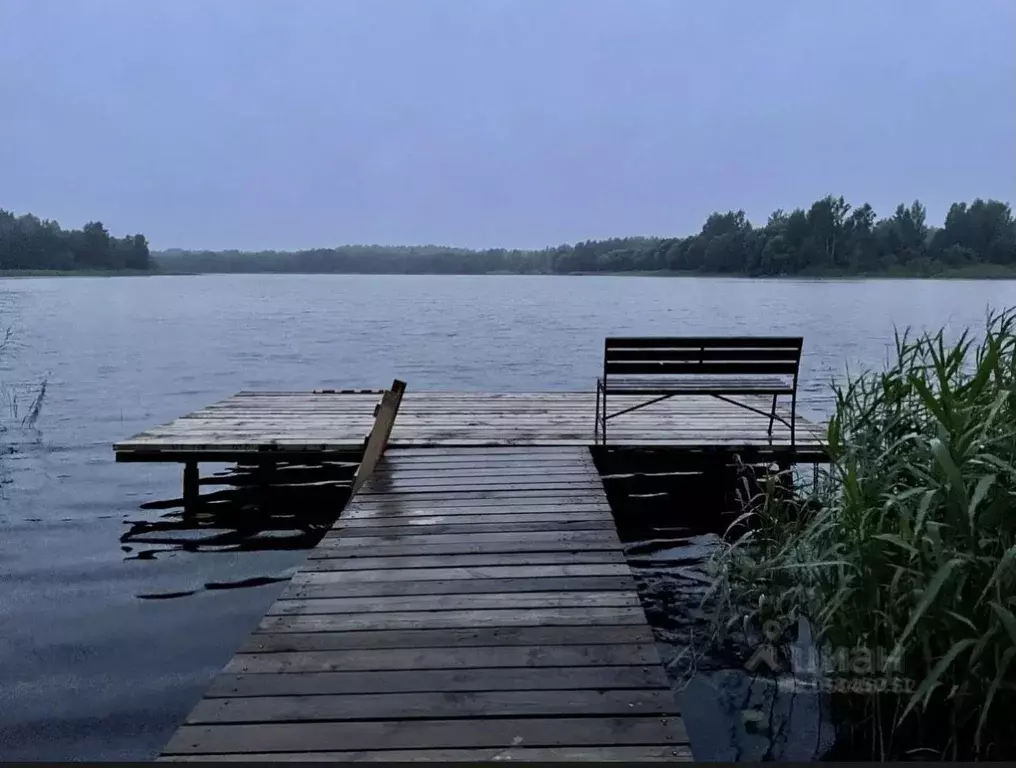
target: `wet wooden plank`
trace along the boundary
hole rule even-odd
[[[563,551],[527,552],[522,566],[518,553],[503,553],[497,552],[457,554],[366,557],[334,551],[315,553],[292,579],[293,584],[312,582],[320,583],[332,579],[348,584],[363,582],[377,583],[416,580],[455,580],[506,579],[593,576],[629,576],[630,572],[620,550],[607,549],[581,552]]]
[[[259,674],[222,674],[216,677],[205,694],[206,698],[296,695],[355,694],[385,692],[392,693],[503,690],[585,690],[668,688],[669,684],[661,666],[657,665],[547,668],[540,667],[518,668],[495,668],[350,672]]]
[[[313,723],[302,722],[231,725],[184,725],[173,737],[164,751],[168,754],[204,753],[211,754],[276,751],[307,751],[375,749],[500,747],[523,744],[540,747],[587,745],[601,746],[687,743],[687,736],[677,717],[672,724],[659,716],[632,717],[545,718],[483,718],[481,726],[464,726],[461,720],[400,720]]]
[[[340,598],[284,598],[277,601],[270,607],[266,616],[351,614],[414,611],[473,610],[516,608],[636,607],[640,604],[637,596],[629,592],[614,592],[565,591],[566,592],[496,593],[397,596],[361,598],[344,597]]]
[[[466,545],[486,543],[516,543],[557,542],[571,544],[573,549],[580,549],[586,545],[607,542],[613,544],[618,541],[615,530],[572,531],[571,530],[558,531],[505,532],[493,531],[481,531],[474,533],[437,534],[426,532],[416,533],[410,537],[394,534],[348,537],[337,533],[323,538],[318,547],[324,549],[361,549],[376,546],[389,546],[398,545],[409,547],[432,545]]]
[[[654,642],[649,627],[642,625],[600,626],[594,634],[581,627],[522,627],[500,628],[406,630],[297,634],[292,633],[278,634],[257,633],[250,636],[241,648],[239,653],[259,653],[400,648],[460,648],[478,646],[512,646],[579,645],[602,644],[606,645],[647,644]]]
[[[612,518],[602,510],[591,510],[571,512],[551,511],[542,512],[496,513],[472,513],[466,512],[460,515],[436,514],[426,514],[387,516],[352,516],[340,518],[333,527],[334,531],[353,536],[355,531],[374,530],[381,528],[405,528],[412,526],[434,531],[436,527],[458,525],[483,526],[498,526],[500,530],[509,530],[506,526],[528,524],[547,523],[570,527],[582,522],[595,522],[613,527]]]
[[[291,753],[255,753],[224,755],[182,755],[159,757],[158,761],[177,762],[205,762],[213,759],[221,761],[277,762],[288,761],[327,762],[476,762],[502,761],[523,762],[581,762],[594,761],[633,762],[692,761],[691,747],[685,745],[661,746],[633,746],[532,748],[520,747],[478,749],[448,749],[309,752]]]
[[[466,480],[461,478],[445,481],[440,478],[426,481],[414,482],[414,492],[448,492],[465,491],[470,492],[479,490],[500,491],[512,493],[523,490],[536,491],[559,491],[563,495],[572,490],[578,489],[588,491],[589,487],[589,480],[584,478],[576,479],[560,479],[556,477],[541,477],[535,476],[531,479],[523,481],[510,479],[504,480],[494,477]]]
[[[385,503],[370,503],[363,499],[355,507],[344,510],[338,524],[344,525],[354,520],[367,519],[402,518],[462,515],[470,516],[493,515],[520,517],[531,515],[560,513],[560,519],[566,519],[577,514],[604,516],[611,513],[606,501],[595,501],[593,497],[572,500],[568,498],[556,504],[548,499],[525,501],[512,505],[495,500],[488,504],[451,504],[438,501],[426,503],[391,498]]]
[[[519,554],[537,552],[573,552],[580,544],[584,551],[611,551],[617,549],[620,544],[614,539],[603,537],[583,540],[556,538],[534,541],[528,541],[516,539],[492,541],[481,540],[472,542],[467,540],[457,543],[435,544],[417,544],[404,540],[386,545],[350,546],[319,543],[318,553],[333,552],[336,556],[363,557],[383,557],[402,556],[513,553]]]
[[[301,722],[385,719],[397,718],[401,720],[506,717],[621,716],[643,715],[670,716],[679,714],[674,695],[669,690],[558,691],[487,691],[483,692],[394,694],[383,693],[366,695],[240,698],[203,700],[186,719],[188,724]]]
[[[257,653],[239,653],[225,667],[225,673],[300,673],[489,668],[623,666],[660,664],[654,644],[631,645],[549,645],[541,647],[526,646],[438,648],[339,650]],[[553,633],[548,630],[547,635],[553,639]]]
[[[533,522],[500,519],[490,522],[478,522],[474,519],[467,519],[459,523],[434,523],[427,525],[380,526],[374,527],[338,525],[324,538],[354,540],[387,536],[398,536],[411,543],[415,537],[440,534],[524,533],[608,530],[612,532],[616,531],[613,521],[601,515],[594,519],[578,519],[548,520]]]
[[[584,489],[567,493],[539,490],[511,492],[484,491],[449,493],[410,493],[388,494],[358,497],[355,507],[346,510],[343,514],[353,514],[361,512],[416,510],[441,510],[446,514],[452,514],[457,508],[465,508],[465,513],[484,513],[491,507],[500,512],[533,509],[547,509],[559,505],[563,511],[574,509],[602,508],[605,502],[602,490]]]
[[[291,584],[283,593],[282,598],[375,597],[418,595],[467,594],[557,591],[581,592],[586,591],[631,591],[631,579],[626,576],[591,576],[585,577],[490,579],[465,579],[444,581],[412,580],[393,582],[365,582],[299,583]]]
[[[612,516],[601,511],[579,513],[562,513],[558,516],[535,513],[485,515],[481,514],[452,516],[424,515],[406,519],[390,518],[375,519],[359,517],[336,522],[328,537],[357,537],[368,536],[477,533],[490,532],[512,533],[589,530],[616,530]]]
[[[342,550],[316,550],[293,580],[294,584],[311,579],[309,575],[319,571],[356,571],[360,576],[345,575],[337,577],[348,584],[354,581],[389,581],[440,579],[535,578],[553,576],[626,576],[630,573],[620,549],[601,550],[527,552],[523,566],[516,553],[487,553],[431,555],[410,554],[405,556],[365,557],[361,553]]]
[[[455,461],[440,461],[435,457],[405,458],[394,461],[390,465],[401,473],[429,473],[450,471],[460,475],[467,472],[488,471],[492,470],[516,473],[523,469],[542,469],[549,471],[569,473],[585,467],[584,463],[572,458],[550,458],[542,459],[524,454],[512,454],[510,459],[479,456]]]
[[[472,481],[481,475],[490,474],[501,480],[512,478],[529,478],[535,474],[545,477],[574,477],[585,480],[597,475],[585,462],[553,463],[536,462],[523,464],[516,462],[508,466],[501,462],[493,461],[485,464],[445,464],[427,465],[422,468],[415,465],[387,464],[387,475],[394,480],[411,481],[414,487],[421,487],[419,482],[436,478]]]
[[[281,616],[267,615],[258,626],[261,631],[284,632],[347,631],[379,629],[496,627],[529,626],[554,626],[614,624],[641,624],[646,621],[641,607],[583,607],[467,610],[448,610],[425,612],[391,612],[385,613]]]

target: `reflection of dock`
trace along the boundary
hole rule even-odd
[[[173,461],[185,464],[185,502],[197,503],[198,461],[241,461],[254,467],[253,483],[270,483],[273,467],[306,461],[363,461],[352,483],[353,498],[284,593],[165,748],[164,759],[515,760],[591,759],[652,760],[689,759],[686,735],[621,546],[601,480],[593,463],[596,393],[405,393],[399,383],[390,393],[243,393],[114,446],[119,461]],[[652,474],[653,456],[627,448],[662,449],[712,471],[738,455],[747,462],[789,463],[822,461],[821,429],[798,416],[794,446],[787,427],[777,422],[770,437],[769,418],[715,398],[684,395],[612,420],[609,443],[614,465]]]
[[[634,586],[595,467],[586,448],[391,449],[236,657],[229,663],[165,749],[165,757],[353,760],[451,759],[688,759],[687,738]]]

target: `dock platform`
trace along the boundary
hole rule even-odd
[[[117,461],[241,461],[256,456],[316,457],[360,451],[374,424],[374,410],[382,393],[377,391],[341,393],[244,392],[114,445]],[[492,393],[407,391],[387,445],[392,448],[531,446],[595,446],[596,393],[592,392]],[[796,440],[792,447],[788,426],[777,422],[770,436],[768,418],[710,396],[681,396],[612,420],[608,439],[612,447],[664,447],[690,451],[740,452],[743,457],[793,454],[797,462],[821,461],[824,428],[798,415]],[[646,398],[616,396],[610,402],[619,409]],[[770,403],[761,397],[744,396],[740,398],[768,411]],[[783,418],[790,418],[786,410],[776,409]]]
[[[465,423],[463,397],[406,396],[388,451],[329,532],[165,748],[162,760],[474,760],[688,760],[692,758],[677,704],[660,661],[589,448],[595,411],[568,396],[503,396],[489,400],[484,425]],[[292,448],[362,446],[377,398],[240,395],[193,418],[193,430],[176,425],[124,444],[124,451],[204,450],[272,439]],[[468,442],[535,440],[552,428],[565,445],[470,446]],[[533,414],[532,423],[508,425],[522,410]],[[467,442],[455,447],[432,447],[442,440]]]

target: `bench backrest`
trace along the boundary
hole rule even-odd
[[[803,337],[608,337],[605,342],[604,363],[604,377],[611,375],[686,375],[690,374],[751,376],[756,375],[793,375],[796,381],[803,343]]]

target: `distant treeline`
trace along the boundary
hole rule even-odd
[[[53,220],[42,220],[31,214],[18,216],[0,208],[0,270],[52,270],[56,271],[83,270],[111,271],[116,270],[150,270],[152,266],[148,244],[144,235],[137,234],[119,238],[112,237],[101,222],[90,222],[79,230],[66,230]]]
[[[88,223],[82,230],[62,230],[57,223],[0,211],[0,270],[153,269],[170,273],[230,272],[423,274],[667,272],[764,276],[793,275],[930,274],[954,271],[1016,273],[1016,224],[1009,204],[994,200],[952,204],[941,228],[928,226],[923,204],[899,205],[891,216],[879,219],[869,203],[854,208],[841,197],[828,196],[803,209],[773,212],[764,226],[754,227],[742,210],[710,214],[698,234],[685,237],[633,237],[581,242],[538,250],[485,249],[479,250],[434,246],[386,246],[354,245],[289,252],[203,251],[166,250],[150,256],[144,235],[113,239],[100,222]]]
[[[853,207],[842,198],[829,196],[804,209],[774,212],[763,227],[753,227],[742,210],[710,214],[699,233],[686,237],[634,237],[582,242],[539,250],[473,250],[432,246],[409,247],[349,246],[293,252],[193,251],[166,251],[156,255],[163,271],[193,272],[434,273],[556,273],[653,272],[664,271],[755,276],[901,273],[926,274],[982,266],[999,268],[1016,267],[1016,225],[1009,204],[993,200],[952,204],[941,229],[928,226],[923,204],[899,205],[891,216],[879,220],[870,204]]]

